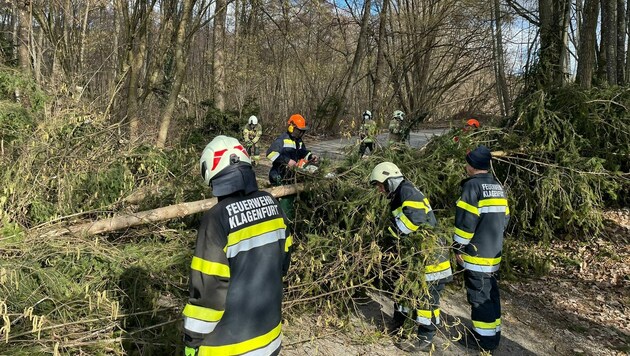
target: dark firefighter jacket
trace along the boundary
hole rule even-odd
[[[304,144],[301,138],[295,139],[287,132],[285,132],[275,140],[267,151],[267,156],[272,162],[272,167],[269,173],[269,179],[272,184],[278,183],[281,181],[288,181],[294,177],[293,171],[287,166],[290,160],[297,162],[301,159],[309,160],[311,153]]]
[[[435,228],[437,222],[429,202],[420,191],[413,186],[410,182],[403,180],[395,191],[392,199],[390,205],[395,225],[399,233],[403,235],[408,235],[417,231],[421,225],[428,225]],[[441,281],[445,282],[452,278],[452,272],[448,255],[448,248],[445,239],[437,236],[435,245],[430,247],[431,251],[429,257],[427,265],[425,267],[425,278],[427,282]]]
[[[501,259],[503,240],[503,235],[509,219],[509,208],[503,187],[498,183],[490,173],[476,174],[462,181],[462,194],[456,205],[454,241],[454,248],[456,253],[462,253],[465,268],[472,271],[490,273],[498,271]]]
[[[275,198],[266,192],[257,191],[245,196],[226,197],[203,216],[191,265],[189,302],[184,309],[185,346],[199,348],[198,355],[239,355],[243,354],[270,355],[281,347],[281,304],[283,289],[282,278],[289,266],[289,249],[293,241],[288,229],[286,220]]]

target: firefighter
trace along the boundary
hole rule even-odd
[[[478,120],[472,118],[468,120],[467,120],[465,125],[462,129],[462,134],[465,134],[476,130],[480,128],[480,124]],[[461,140],[459,136],[456,136],[452,138],[454,142],[457,143]]]
[[[422,245],[429,244],[429,248],[424,251],[427,257],[424,269],[424,276],[427,286],[428,292],[419,297],[418,306],[410,315],[408,306],[401,303],[394,304],[394,311],[391,333],[398,333],[406,318],[412,318],[417,325],[417,338],[400,338],[397,343],[398,348],[408,352],[427,351],[432,350],[432,342],[436,332],[436,326],[440,321],[440,311],[439,306],[440,294],[446,283],[453,279],[450,262],[448,256],[448,246],[443,238],[430,234],[420,234],[433,229],[437,223],[428,199],[409,181],[405,179],[399,168],[391,162],[384,162],[377,165],[373,170],[370,176],[370,183],[378,188],[390,201],[390,207],[392,215],[392,227],[390,231],[401,240],[401,245],[409,245],[414,235],[426,238]],[[423,246],[411,246],[416,249],[421,250]]]
[[[260,160],[258,143],[262,135],[262,126],[258,122],[258,117],[251,115],[248,120],[248,124],[243,128],[243,138],[248,155],[252,158],[252,165],[256,166],[259,160]]]
[[[389,143],[390,145],[399,143],[403,143],[406,139],[404,136],[404,130],[403,125],[404,117],[404,113],[399,110],[394,111],[394,112],[388,128],[389,130]]]
[[[282,277],[286,274],[289,264],[289,252],[293,239],[289,232],[287,219],[283,214],[276,199],[267,192],[259,191],[250,159],[242,145],[234,138],[218,135],[205,147],[200,160],[201,174],[206,184],[211,187],[213,195],[218,198],[218,203],[202,216],[191,266],[189,285],[190,298],[183,311],[185,356],[257,354],[255,355],[278,355],[281,344],[281,307],[283,288]]]
[[[360,139],[359,156],[363,157],[367,149],[369,149],[371,155],[374,151],[374,145],[376,140],[377,132],[378,128],[376,122],[372,118],[372,113],[367,109],[362,115],[362,123],[359,134]]]
[[[278,137],[271,145],[267,152],[267,157],[271,160],[272,164],[269,174],[269,180],[272,185],[277,186],[294,183],[295,179],[295,170],[300,162],[318,163],[318,157],[310,152],[303,143],[302,138],[308,127],[305,118],[299,114],[291,115],[287,123],[287,131]],[[280,199],[280,203],[287,217],[292,221],[294,215],[293,204],[295,195],[284,197]]]
[[[481,145],[466,155],[466,172],[469,177],[461,182],[462,194],[456,204],[455,226],[453,247],[458,265],[464,269],[464,277],[468,301],[471,306],[472,331],[460,341],[468,347],[489,351],[498,347],[501,333],[501,312],[499,288],[497,282],[499,278],[499,267],[501,259],[504,233],[509,217],[509,209],[504,189],[489,172],[492,153],[485,146]]]
[[[464,132],[469,132],[467,131],[475,130],[480,128],[480,124],[479,121],[473,118],[467,120],[466,124],[463,129]]]

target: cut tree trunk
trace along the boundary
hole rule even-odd
[[[213,198],[191,202],[187,202],[146,211],[130,214],[125,214],[106,219],[75,225],[60,229],[53,230],[43,234],[46,237],[58,237],[66,235],[80,235],[87,236],[105,233],[119,230],[135,226],[178,218],[208,210],[217,204],[217,198]],[[276,187],[264,190],[277,198],[298,193],[304,189],[302,184],[291,185]]]

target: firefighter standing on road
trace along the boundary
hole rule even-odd
[[[183,308],[185,356],[256,354],[265,356],[278,354],[281,346],[281,306],[283,289],[282,278],[289,266],[289,250],[292,244],[292,238],[287,227],[288,223],[275,198],[268,193],[258,190],[255,175],[246,151],[236,139],[224,136],[217,136],[205,148],[200,160],[200,166],[204,182],[211,186],[213,195],[218,198],[218,203],[203,215],[192,260],[189,285],[190,294],[189,303]]]
[[[258,143],[262,135],[262,128],[258,121],[258,117],[251,115],[248,120],[248,124],[243,128],[243,140],[248,154],[252,159],[252,164],[255,166],[258,162],[260,158],[259,154],[259,150]]]
[[[362,123],[359,134],[360,139],[359,156],[363,157],[367,149],[369,149],[371,155],[374,151],[374,147],[378,130],[376,122],[372,118],[372,113],[367,109],[362,115]]]
[[[440,292],[444,289],[444,285],[452,279],[452,274],[446,242],[443,238],[426,234],[436,239],[429,241],[423,241],[422,245],[429,245],[426,262],[424,274],[428,289],[428,294],[421,296],[419,302],[419,307],[410,316],[408,307],[402,304],[395,303],[392,332],[396,333],[403,325],[406,318],[413,318],[418,327],[417,331],[418,339],[400,339],[396,345],[403,350],[408,352],[423,351],[430,351],[432,347],[432,341],[436,333],[436,326],[440,321],[440,311],[439,306]],[[393,222],[393,232],[400,240],[402,246],[406,245],[417,250],[421,250],[422,246],[410,246],[412,237],[423,230],[431,230],[437,222],[428,200],[412,183],[406,180],[398,167],[390,162],[384,162],[377,165],[373,170],[370,176],[370,183],[375,186],[390,199],[390,206]]]
[[[501,259],[504,233],[509,217],[509,210],[504,189],[489,172],[491,157],[489,149],[482,145],[467,154],[466,158],[467,164],[465,169],[469,177],[461,182],[462,194],[456,205],[455,228],[453,248],[459,265],[465,269],[464,274],[468,302],[471,306],[472,334],[459,340],[468,347],[490,351],[498,347],[501,333],[501,313],[499,287],[497,281],[499,277],[498,271]]]
[[[402,143],[407,139],[404,136],[404,129],[403,125],[404,117],[404,113],[399,110],[395,110],[393,115],[388,127],[389,131],[389,145],[395,144]]]
[[[300,162],[318,163],[318,157],[310,152],[306,147],[302,140],[303,135],[308,128],[305,118],[299,114],[291,115],[287,123],[287,131],[278,137],[271,145],[267,152],[267,157],[271,160],[272,164],[269,174],[269,180],[272,185],[277,186],[294,183],[295,179],[295,170]],[[280,203],[288,218],[293,220],[293,204],[295,197],[294,195],[281,198]]]

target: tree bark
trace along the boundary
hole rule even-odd
[[[225,0],[216,0],[215,5],[215,13],[213,31],[213,90],[214,104],[216,108],[222,111],[225,110],[225,64],[224,60],[225,50],[225,28],[227,1]]]
[[[17,6],[18,16],[18,34],[17,38],[18,42],[18,60],[20,68],[26,73],[31,73],[31,68],[29,46],[29,38],[30,20],[29,11],[30,1],[20,1]]]
[[[630,33],[627,39],[626,54],[625,80],[625,83],[630,83]],[[630,21],[630,1],[626,6],[626,21]],[[630,25],[626,23],[626,28],[627,32],[630,28]]]
[[[364,55],[367,39],[367,27],[369,22],[371,7],[371,0],[366,0],[364,4],[361,22],[360,25],[360,30],[356,48],[351,66],[350,66],[346,81],[342,91],[337,109],[333,117],[327,121],[326,131],[332,130],[339,117],[342,115],[345,109],[348,95],[350,87],[354,84],[355,78]]]
[[[85,12],[82,24],[81,31],[80,39],[79,60],[79,66],[78,71],[82,74],[84,69],[85,55],[85,49],[87,45],[87,29],[88,19],[90,8],[90,0],[85,0]]]
[[[583,88],[587,89],[591,88],[596,61],[596,37],[597,23],[599,15],[599,10],[600,0],[585,0],[584,9],[583,22],[580,27],[580,40],[578,50],[578,61],[576,78],[576,82]]]
[[[377,121],[381,124],[385,122],[382,108],[383,96],[383,88],[384,84],[383,77],[385,74],[385,55],[384,55],[386,43],[386,31],[387,19],[389,8],[389,0],[383,0],[382,7],[379,18],[379,24],[377,44],[377,53],[374,85],[371,108]]]
[[[500,6],[500,0],[494,0],[493,13],[494,11],[495,25],[495,59],[497,95],[501,108],[501,112],[504,117],[510,114],[511,107],[504,66],[503,46],[502,41],[502,26]]]
[[[625,69],[626,37],[627,21],[625,7],[625,0],[617,0],[617,27],[616,50],[616,59],[617,81],[617,85],[624,85],[625,81]]]
[[[606,59],[605,60],[606,78],[609,85],[616,85],[617,80],[616,57],[616,45],[617,41],[616,28],[616,0],[602,0],[602,21],[601,25],[602,31],[602,44],[605,54]]]
[[[211,198],[192,202],[188,202],[164,207],[132,214],[124,214],[110,218],[82,224],[71,226],[61,229],[53,230],[43,234],[46,237],[58,237],[66,235],[76,235],[89,236],[123,229],[135,226],[178,218],[208,210],[218,203],[217,198]],[[277,198],[289,195],[293,195],[303,191],[304,187],[302,184],[294,184],[266,189],[262,190],[268,192]]]
[[[174,66],[175,64],[174,84],[169,94],[169,98],[163,113],[161,120],[160,128],[157,140],[156,146],[160,148],[164,148],[166,141],[169,127],[186,72],[186,66],[188,55],[187,31],[194,4],[194,0],[184,0],[182,17],[179,23],[174,52]]]

